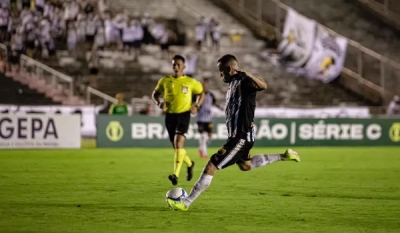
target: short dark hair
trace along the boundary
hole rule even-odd
[[[181,60],[184,64],[185,62],[185,58],[183,56],[179,55],[175,55],[172,59],[173,60]]]
[[[228,65],[229,63],[233,61],[237,61],[236,57],[230,54],[227,54],[223,56],[218,60],[218,63],[220,63],[224,66]]]

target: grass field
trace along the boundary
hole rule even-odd
[[[111,232],[177,233],[190,232],[208,233],[233,232],[247,233],[254,232],[322,232],[326,233],[389,232],[400,232],[400,148],[295,148],[302,157],[302,163],[288,162],[280,162],[246,173],[232,167],[218,173],[211,186],[192,206],[188,212],[175,212],[168,209],[164,201],[165,193],[172,187],[166,177],[172,170],[172,149],[101,149],[61,150],[0,150],[0,232],[82,232],[86,233]],[[195,149],[189,149],[190,154],[197,163],[195,178],[190,182],[182,180],[179,185],[189,191],[206,161],[199,159]],[[255,148],[253,153],[282,151],[282,148]]]

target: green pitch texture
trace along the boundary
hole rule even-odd
[[[287,232],[359,233],[400,232],[400,148],[293,148],[300,153],[303,162],[279,162],[247,173],[239,170],[234,166],[217,173],[210,187],[192,206],[188,212],[175,212],[168,209],[164,201],[165,193],[172,187],[166,177],[172,171],[173,161],[172,149],[94,149],[70,150],[0,150],[0,232],[20,232],[61,233],[68,232],[97,233],[101,232],[168,233],[198,232],[214,233],[227,232],[250,233],[270,232],[272,233]],[[197,179],[206,161],[199,159],[196,149],[188,149],[189,154],[196,161],[195,176],[191,183],[184,180],[186,169],[182,169],[180,185],[189,192],[193,184]],[[279,152],[284,148],[255,148],[252,153]]]

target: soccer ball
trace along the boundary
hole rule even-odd
[[[183,198],[187,197],[187,193],[183,188],[177,187],[179,188],[174,188],[170,190],[166,193],[166,202],[169,208],[171,209],[175,209],[175,203],[176,203],[180,202]]]

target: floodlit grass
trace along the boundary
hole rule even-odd
[[[249,172],[241,172],[235,167],[231,167],[218,173],[210,187],[192,206],[188,212],[175,212],[168,209],[165,203],[165,194],[171,187],[167,177],[173,166],[171,149],[100,149],[64,150],[0,150],[0,232],[128,232],[165,233],[196,232],[203,233],[238,232],[243,233],[258,232],[324,232],[341,233],[374,232],[400,232],[400,148],[378,148],[296,148],[302,157],[302,163],[288,162],[280,162]],[[191,157],[196,161],[195,177],[190,183],[184,180],[186,169],[182,169],[181,180],[179,185],[189,191],[207,161],[199,159],[195,149],[189,149]],[[278,152],[284,150],[277,148],[255,148],[253,153]],[[85,142],[85,147],[94,147],[93,142]]]

